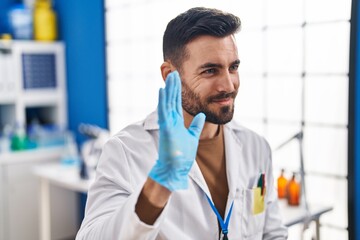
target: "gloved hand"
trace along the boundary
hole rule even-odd
[[[184,126],[184,122],[182,110],[181,89],[181,81],[178,72],[176,71],[169,74],[166,80],[166,84],[165,89],[160,89],[159,93],[158,112],[158,121],[160,129],[159,134],[159,158],[149,174],[149,177],[161,185],[172,191],[182,189],[187,189],[188,185],[188,174],[195,159],[200,135],[202,131],[205,121],[205,116],[202,112],[196,115],[188,129]]]

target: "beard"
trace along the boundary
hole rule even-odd
[[[234,111],[234,104],[227,106],[223,106],[216,110],[211,110],[210,105],[214,100],[232,97],[235,101],[236,94],[237,96],[237,91],[232,92],[230,93],[222,92],[216,95],[211,96],[207,97],[203,102],[200,97],[200,96],[190,89],[188,85],[182,81],[182,105],[183,109],[191,115],[194,116],[201,112],[206,115],[206,122],[217,124],[225,124],[231,121],[233,117]]]

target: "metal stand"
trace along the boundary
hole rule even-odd
[[[298,140],[299,146],[300,162],[301,190],[301,203],[304,207],[307,216],[305,220],[304,221],[304,229],[305,231],[308,227],[311,221],[311,217],[310,215],[309,208],[306,195],[305,178],[304,164],[303,155],[303,131],[301,131],[296,134],[281,144],[276,148],[275,147],[274,152],[280,149],[286,145],[290,142],[295,139]]]

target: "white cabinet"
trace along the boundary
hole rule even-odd
[[[60,42],[48,43],[29,41],[12,41],[8,42],[0,41],[0,132],[7,124],[12,126],[16,124],[26,127],[35,119],[41,124],[57,125],[62,129],[67,129],[66,91],[64,45]],[[63,147],[54,147],[16,152],[6,152],[0,150],[0,240],[40,240],[39,229],[39,180],[33,173],[33,168],[39,164],[59,161],[63,151]],[[65,239],[76,234],[78,218],[77,195],[71,192],[63,192],[63,190],[53,188],[52,192],[54,204],[53,211],[57,213],[52,218],[52,239]]]
[[[30,41],[18,41],[0,42],[0,128],[7,124],[12,124],[16,123],[24,125],[28,124],[32,120],[29,113],[36,113],[41,122],[55,124],[65,128],[67,119],[66,102],[66,91],[64,49],[64,44],[60,42],[52,43],[42,43]]]
[[[24,239],[31,240],[40,240],[40,182],[39,178],[34,176],[33,171],[34,167],[43,164],[51,162],[58,162],[61,156],[63,149],[62,147],[55,148],[47,148],[0,155],[0,240],[20,240]],[[59,188],[55,187],[50,189],[51,193],[51,213],[52,239],[68,239],[75,236],[78,226],[78,198],[76,193]]]

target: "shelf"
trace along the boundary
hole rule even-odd
[[[49,147],[45,148],[21,151],[18,152],[0,153],[0,166],[3,165],[8,165],[25,163],[34,162],[43,162],[53,160],[60,160],[64,150],[64,146],[60,146],[56,147]]]
[[[63,97],[58,89],[30,89],[28,90],[24,90],[23,93],[23,97],[24,105],[27,106],[45,106],[54,105],[59,103],[59,99],[62,99]]]
[[[1,92],[0,95],[0,105],[4,105],[15,104],[16,102],[16,95],[14,94],[8,95]]]

